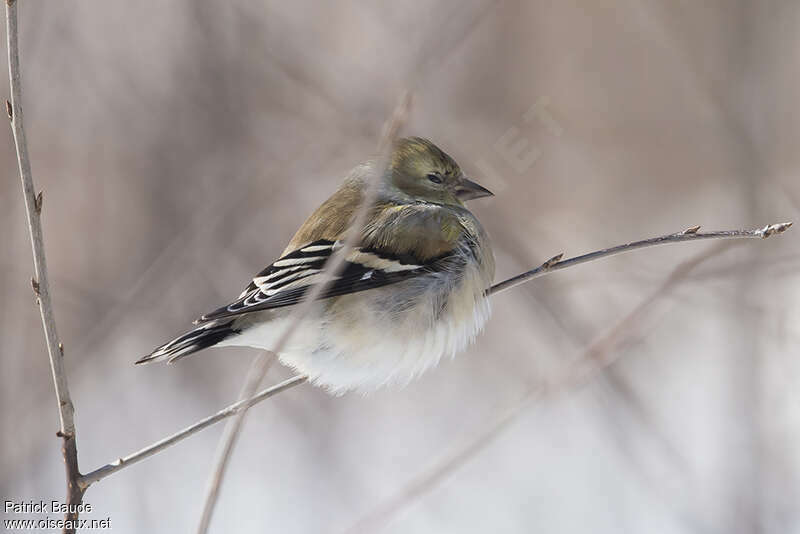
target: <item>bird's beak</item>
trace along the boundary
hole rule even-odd
[[[460,201],[465,201],[490,196],[494,196],[492,192],[480,185],[466,178],[463,177],[455,189],[455,195]]]

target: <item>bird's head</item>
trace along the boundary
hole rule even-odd
[[[427,139],[416,137],[398,139],[394,146],[387,177],[391,185],[404,194],[418,200],[440,204],[462,206],[464,201],[493,195],[489,190],[466,178],[457,163],[447,154]]]

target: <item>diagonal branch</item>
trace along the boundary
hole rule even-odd
[[[264,378],[269,365],[312,310],[315,302],[345,265],[345,258],[357,243],[379,189],[380,177],[388,165],[393,143],[402,127],[406,122],[411,102],[411,93],[404,92],[388,121],[378,145],[379,157],[367,184],[362,201],[352,220],[346,237],[340,249],[336,251],[323,268],[322,280],[314,285],[292,314],[289,325],[277,340],[273,350],[259,355],[253,363],[247,375],[240,397],[242,401],[251,398]],[[245,405],[228,424],[220,441],[218,451],[210,479],[207,486],[206,496],[197,532],[203,534],[207,532],[227,466],[249,405]]]
[[[752,238],[763,238],[785,231],[792,223],[782,223],[750,231],[740,230],[700,233],[698,226],[676,234],[643,240],[598,251],[561,261],[559,255],[532,270],[496,284],[488,291],[489,295],[570,266],[643,247],[695,239]],[[274,395],[306,382],[306,376],[296,376],[236,403],[174,434],[125,457],[97,469],[81,477],[80,484],[84,491],[89,485],[157,453],[222,420],[239,413],[244,406],[248,408]],[[619,335],[619,328],[615,328],[599,342],[587,349],[587,354],[597,361],[596,365],[601,366],[609,364],[598,355],[608,353],[609,349],[608,345]],[[708,257],[708,252],[695,259],[681,264],[654,295],[660,295],[674,284],[698,263]],[[518,410],[516,408],[499,419],[495,428],[504,427],[506,420],[514,417]],[[654,296],[647,299],[642,306],[649,305],[655,298]],[[629,318],[620,323],[627,326]],[[634,313],[638,314],[641,308],[637,308]]]
[[[470,461],[502,434],[529,408],[538,402],[568,391],[579,389],[600,371],[608,368],[621,356],[611,351],[630,335],[642,318],[657,301],[687,279],[690,273],[703,263],[723,251],[725,247],[714,247],[679,264],[658,288],[636,306],[611,328],[584,349],[582,357],[576,362],[559,378],[529,387],[516,402],[493,418],[480,430],[457,445],[427,469],[416,476],[397,492],[361,517],[343,532],[347,534],[356,534],[362,532],[377,532],[399,513],[440,485],[444,480]],[[544,275],[552,271],[543,270]]]
[[[34,186],[23,120],[21,73],[19,55],[17,9],[16,0],[6,0],[7,40],[11,100],[6,102],[6,109],[11,123],[25,202],[28,226],[31,240],[35,274],[31,281],[39,305],[59,411],[60,428],[56,435],[63,439],[62,452],[66,468],[67,488],[66,504],[81,504],[84,490],[78,484],[79,473],[75,437],[74,408],[70,395],[63,360],[63,346],[59,340],[53,311],[42,232],[41,215],[43,197],[41,191],[37,196]],[[74,532],[74,527],[70,528],[78,516],[77,512],[66,512],[64,532]]]
[[[563,260],[561,260],[563,253],[555,256],[538,267],[494,285],[488,290],[487,294],[492,295],[516,286],[549,273],[576,265],[642,248],[685,241],[715,239],[767,238],[773,235],[782,233],[792,226],[792,222],[786,222],[769,225],[755,230],[732,230],[707,232],[703,233],[699,232],[700,226],[691,227],[681,232],[661,236],[628,243]]]
[[[372,179],[343,246],[330,260],[323,273],[323,282],[317,284],[296,309],[293,320],[276,345],[275,352],[262,354],[254,361],[238,402],[182,430],[130,455],[83,475],[79,473],[75,435],[74,410],[68,387],[63,358],[63,347],[58,338],[49,286],[41,223],[42,193],[37,194],[34,186],[23,123],[23,117],[16,0],[6,0],[7,43],[11,97],[6,103],[15,142],[33,254],[35,273],[32,284],[40,309],[59,411],[60,428],[57,434],[63,441],[62,452],[66,468],[67,488],[66,504],[76,505],[81,503],[84,493],[90,485],[128,466],[143,460],[224,419],[234,417],[224,436],[211,479],[198,532],[205,533],[208,527],[226,466],[247,410],[258,402],[305,382],[307,377],[297,376],[255,394],[270,363],[296,329],[299,323],[343,264],[345,256],[355,243],[376,193],[378,180]],[[678,233],[625,244],[561,261],[561,254],[534,269],[499,283],[487,290],[487,296],[516,286],[537,277],[578,264],[645,247],[699,239],[765,238],[785,231],[792,223],[781,223],[750,231],[740,230],[700,233],[697,226]],[[379,145],[380,156],[375,173],[385,168],[390,147],[407,116],[410,99],[407,93],[396,108]],[[78,515],[76,511],[66,513],[64,532],[73,532]],[[498,430],[510,422],[517,412],[513,411],[501,418],[496,426]],[[454,465],[473,453],[470,448],[463,457],[456,458]],[[475,17],[475,23],[487,12],[488,8]],[[442,472],[450,470],[449,464]]]
[[[189,426],[140,450],[81,476],[78,484],[84,489],[88,488],[92,483],[99,481],[111,475],[124,468],[139,462],[222,420],[232,416],[264,400],[306,381],[305,376],[295,376],[278,384],[265,389],[248,399],[239,401]]]

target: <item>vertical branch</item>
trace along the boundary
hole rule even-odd
[[[224,428],[223,434],[219,441],[218,448],[213,465],[213,469],[207,485],[205,498],[198,529],[199,534],[207,532],[222,482],[234,448],[244,422],[244,416],[249,406],[245,405]],[[262,381],[272,363],[277,358],[277,353],[272,351],[264,351],[256,357],[248,371],[244,384],[240,393],[240,403],[252,397]],[[301,383],[306,381],[305,377],[301,377]]]
[[[35,272],[35,276],[31,281],[39,305],[57,400],[60,420],[60,428],[57,434],[63,441],[62,452],[66,468],[67,486],[66,503],[78,505],[82,500],[83,492],[78,483],[79,474],[75,438],[74,409],[70,396],[63,361],[63,347],[58,338],[51,299],[44,247],[41,220],[43,196],[35,193],[23,121],[21,74],[18,40],[17,5],[16,0],[6,0],[7,40],[11,100],[6,102],[6,108],[13,131],[31,241]],[[74,524],[78,514],[68,512],[64,518],[68,521],[63,532],[74,532]]]

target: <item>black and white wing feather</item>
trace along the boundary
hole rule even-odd
[[[294,305],[300,302],[311,286],[321,281],[324,264],[336,250],[342,246],[339,241],[318,240],[288,254],[277,260],[258,274],[241,294],[236,301],[202,316],[197,322],[202,323],[252,312]],[[321,299],[377,288],[435,271],[443,258],[437,258],[423,262],[410,255],[396,255],[369,248],[357,248],[350,251],[340,272],[330,283],[322,294]]]

